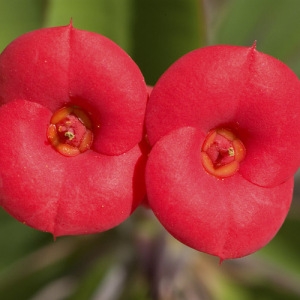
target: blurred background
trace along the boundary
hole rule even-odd
[[[263,249],[254,254],[244,258],[226,261],[220,266],[217,258],[192,250],[173,239],[156,220],[149,209],[139,208],[131,218],[116,228],[104,233],[86,236],[70,237],[60,237],[55,242],[50,234],[39,232],[19,223],[0,208],[0,300],[30,299],[35,300],[81,299],[104,300],[175,300],[179,299],[196,300],[263,300],[300,299],[300,176],[296,175],[293,203],[288,217],[276,237]],[[16,0],[0,0],[0,51],[15,38],[24,33],[38,28],[69,24],[71,17],[75,27],[100,33],[110,38],[127,51],[141,68],[148,84],[153,85],[170,64],[187,52],[202,46],[222,43],[249,46],[256,40],[258,50],[276,57],[284,62],[300,77],[300,0],[294,0]]]

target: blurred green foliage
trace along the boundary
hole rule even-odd
[[[162,229],[150,212],[141,208],[125,223],[114,229],[97,235],[59,238],[55,243],[51,235],[33,230],[17,222],[1,209],[0,214],[0,236],[1,240],[0,271],[0,296],[2,300],[29,299],[37,300],[74,299],[99,299],[103,300],[126,299],[146,300],[151,299],[193,299],[240,300],[263,299],[300,299],[300,189],[298,176],[295,186],[295,195],[290,214],[279,233],[270,244],[254,255],[232,261],[226,261],[219,267],[217,259],[194,251],[177,242]],[[297,0],[109,0],[0,0],[0,51],[16,37],[26,32],[43,27],[65,25],[72,21],[75,27],[100,33],[110,38],[126,50],[139,65],[148,83],[153,84],[170,64],[187,52],[205,45],[223,43],[249,46],[257,39],[257,49],[276,57],[288,64],[300,76],[300,39],[298,35],[300,4]]]

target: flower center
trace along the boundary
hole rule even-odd
[[[50,124],[47,131],[47,138],[50,143],[57,151],[63,155],[68,156],[75,156],[86,151],[91,148],[91,146],[93,139],[92,127],[92,123],[90,119],[86,113],[80,108],[76,106],[70,106],[68,107],[64,107],[56,111],[53,115],[50,121]]]
[[[244,159],[246,154],[246,150],[241,140],[236,137],[230,130],[226,129],[216,129],[210,131],[207,136],[203,144],[201,151],[201,158],[204,169],[210,174],[218,178],[225,178],[231,176],[237,172],[239,168],[239,163]]]

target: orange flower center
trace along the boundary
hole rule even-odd
[[[86,151],[91,148],[92,143],[93,139],[92,127],[92,123],[88,115],[80,108],[76,106],[71,106],[67,107],[64,107],[56,111],[53,115],[50,121],[50,124],[47,131],[47,136],[48,140],[53,147],[60,153],[65,156],[75,156]]]
[[[233,175],[238,171],[240,162],[244,160],[246,154],[246,150],[241,140],[236,137],[234,133],[227,129],[214,129],[209,132],[203,144],[201,151],[201,156],[202,164],[205,170],[210,174],[218,178],[224,178],[229,177]]]

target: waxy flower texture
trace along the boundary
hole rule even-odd
[[[37,30],[19,37],[8,46],[0,56],[0,139],[2,143],[0,154],[0,205],[18,220],[37,229],[50,232],[55,236],[92,233],[104,231],[121,223],[132,213],[145,196],[144,178],[144,167],[146,159],[140,149],[139,144],[142,139],[145,109],[148,96],[146,86],[140,70],[132,60],[120,47],[101,35],[76,29],[71,24],[67,26]]]
[[[248,48],[244,47],[219,45],[198,49],[186,55],[173,64],[161,77],[151,93],[146,112],[146,125],[149,142],[153,147],[150,153],[146,168],[146,182],[148,201],[156,216],[167,230],[180,241],[198,250],[220,257],[221,260],[248,255],[266,245],[274,236],[282,224],[289,210],[293,192],[293,176],[300,164],[300,90],[298,78],[288,67],[274,58],[257,51],[254,45]]]
[[[300,164],[300,87],[298,78],[288,67],[276,59],[257,51],[256,46],[244,47],[223,45],[206,47],[189,53],[178,60],[163,74],[154,87],[147,87],[139,68],[125,52],[110,40],[98,34],[76,29],[71,25],[37,30],[15,39],[0,55],[0,162],[0,205],[16,219],[34,228],[51,233],[55,236],[97,233],[113,228],[129,217],[139,204],[146,202],[162,224],[173,236],[188,246],[224,259],[241,257],[253,253],[268,243],[279,230],[289,210],[293,192],[293,177]]]

